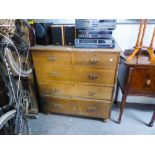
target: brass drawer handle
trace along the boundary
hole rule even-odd
[[[109,61],[112,62],[113,60],[113,58],[110,58]]]
[[[91,58],[90,61],[91,64],[96,64],[99,60],[95,58]]]
[[[51,77],[55,77],[59,74],[56,72],[51,72],[50,75]]]
[[[88,77],[90,80],[96,80],[98,78],[96,74],[89,74]]]
[[[92,96],[96,95],[96,92],[90,91],[88,92],[88,96]]]
[[[149,79],[144,82],[148,85],[152,84],[151,83],[151,80]]]
[[[51,61],[56,61],[56,57],[54,56],[49,56],[48,60]]]
[[[61,90],[57,89],[52,89],[52,91],[51,89],[52,93],[57,93]]]
[[[63,105],[62,107],[62,104],[54,104],[53,107],[55,108],[62,109]]]
[[[95,112],[96,111],[96,107],[92,106],[89,106],[88,109],[89,112]]]

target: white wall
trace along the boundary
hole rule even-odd
[[[139,25],[137,24],[118,24],[116,29],[113,34],[113,35],[116,40],[118,44],[123,50],[128,49],[130,49],[135,45],[138,33],[139,27]],[[131,96],[127,98],[127,102],[136,103],[144,103],[155,104],[155,99],[150,97],[131,97]],[[151,38],[152,37],[153,29],[155,25],[153,24],[149,24],[151,25],[147,25],[146,34],[144,40],[144,44],[149,46]],[[122,95],[120,91],[119,90],[118,101],[122,101],[121,100]]]

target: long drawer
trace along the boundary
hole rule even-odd
[[[71,65],[72,63],[72,56],[71,52],[54,51],[53,51],[36,51],[32,53],[33,59],[33,63],[36,65],[53,64],[51,65]]]
[[[42,66],[38,65],[34,67],[36,68],[35,69],[38,81],[42,80],[49,81],[56,81],[73,82],[86,83],[99,84],[103,84],[111,86],[113,86],[115,78],[115,70],[111,69],[98,69],[92,68],[74,67],[70,67],[64,68],[66,67],[59,67],[46,65]]]
[[[99,52],[75,52],[74,55],[74,65],[78,66],[82,66],[97,67],[105,68],[106,67],[111,68],[115,68],[117,67],[118,55],[116,54],[114,54],[106,52],[107,53]]]
[[[76,115],[85,116],[101,118],[108,119],[110,116],[111,106],[111,102],[106,101],[88,100],[84,100],[66,99],[54,98],[42,96],[41,99],[41,101],[44,106],[44,111],[47,112],[51,113],[52,112],[56,113],[60,113]]]
[[[59,83],[49,82],[51,83],[44,81],[40,81],[39,84],[39,89],[41,94],[44,95],[48,95],[52,97],[67,98],[83,98],[92,99],[109,100],[109,102],[112,98],[112,95],[113,87],[94,86],[90,85],[79,84],[71,83]]]

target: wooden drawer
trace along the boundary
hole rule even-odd
[[[40,81],[39,84],[39,90],[41,95],[48,95],[52,97],[67,98],[72,98],[74,95],[75,97],[74,92],[74,84],[70,83],[58,83],[52,82]]]
[[[39,66],[41,65],[36,65],[35,68],[37,79],[39,82],[40,80],[43,81],[41,80],[48,81],[60,81],[69,82],[73,81],[72,73],[73,75],[72,68],[70,67],[61,67],[49,65],[45,64],[47,65]]]
[[[129,81],[128,81],[130,84],[129,89],[129,93],[131,94],[135,94],[144,95],[144,94],[153,95],[154,97],[155,93],[155,69],[152,68],[152,69],[148,67],[143,67],[145,68],[141,67],[142,68],[138,67],[134,67],[136,68],[130,68]]]
[[[36,65],[53,64],[51,65],[71,65],[72,63],[72,57],[71,52],[65,52],[55,51],[57,52],[53,51],[34,51],[36,52],[32,52],[33,62]]]
[[[78,66],[87,66],[96,67],[100,67],[104,68],[105,67],[112,68],[116,68],[117,66],[118,57],[117,54],[108,53],[98,52],[75,52],[74,55],[74,64]]]
[[[80,84],[68,83],[60,83],[52,82],[40,81],[39,84],[39,90],[41,95],[47,95],[52,97],[67,98],[81,98],[94,99],[107,100],[111,100],[112,98],[112,94],[113,88],[111,87],[96,86]]]
[[[94,117],[108,119],[110,116],[111,106],[111,102],[105,101],[82,100],[60,99],[59,99],[47,97],[42,96],[41,99],[41,103],[42,103],[44,107],[44,111],[47,112],[61,113],[68,114],[84,116]]]
[[[112,98],[112,94],[113,88],[111,87],[94,86],[87,85],[84,85],[76,84],[74,90],[75,90],[75,94],[76,96],[74,97],[81,98],[94,99],[107,100],[111,100]]]
[[[43,66],[37,65],[39,66],[35,66],[35,69],[38,81],[40,80],[49,81],[57,81],[72,82],[87,83],[100,84],[104,84],[109,86],[113,86],[115,77],[115,70],[105,69],[101,69],[77,67],[62,67],[45,65]]]
[[[74,78],[73,76],[74,81],[82,83],[87,83],[100,84],[104,84],[109,86],[113,86],[115,78],[115,70],[101,69],[86,68],[82,68],[79,67],[75,68],[74,69]]]

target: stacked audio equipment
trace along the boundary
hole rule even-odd
[[[76,32],[76,36],[77,38],[75,40],[75,47],[90,48],[114,48],[115,46],[115,41],[112,35],[113,30],[116,28],[116,20],[114,19],[106,20],[88,19],[76,19],[75,22]]]
[[[73,25],[51,25],[51,34],[52,38],[51,42],[52,41],[51,43],[54,45],[74,45],[75,35],[75,26]]]

